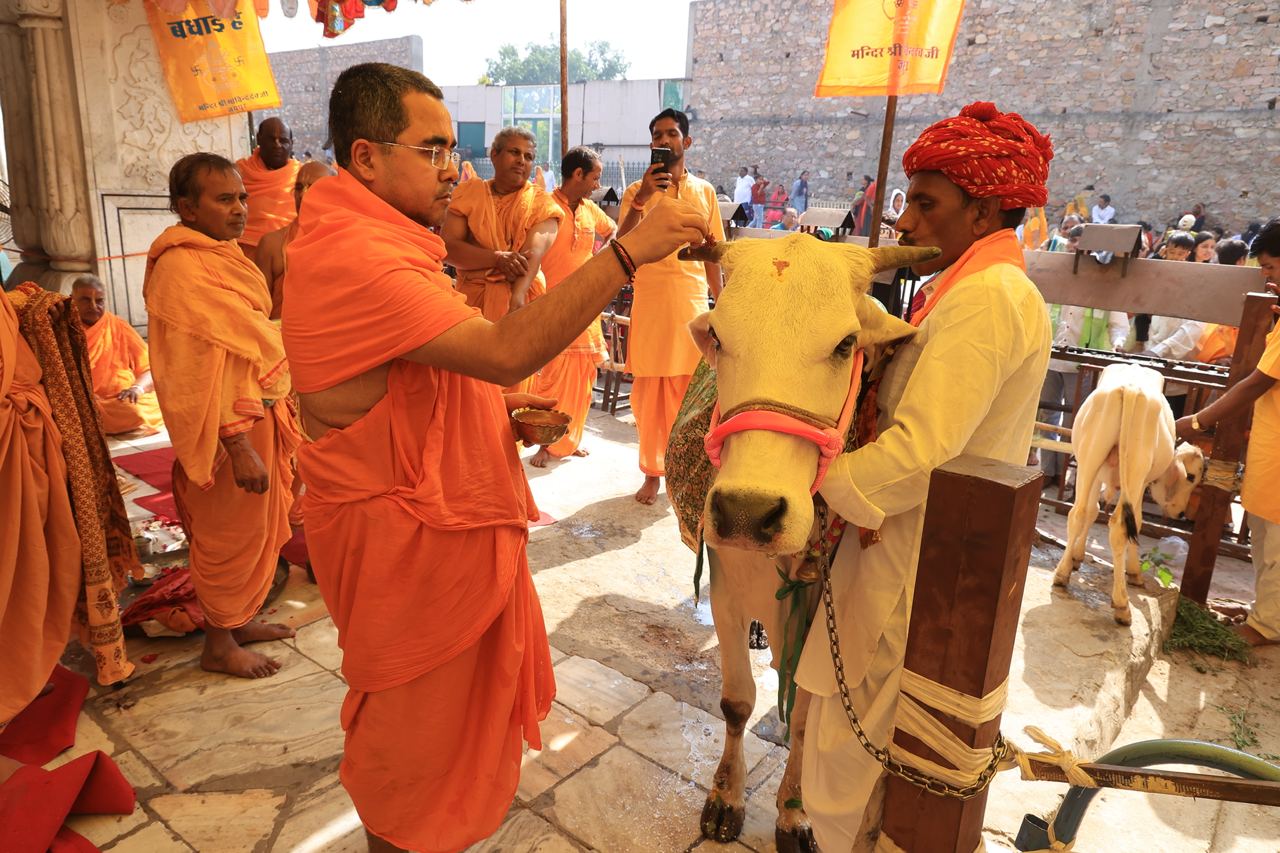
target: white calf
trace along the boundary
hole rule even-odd
[[[1182,516],[1191,493],[1203,478],[1204,464],[1201,450],[1187,443],[1175,447],[1174,415],[1162,393],[1164,380],[1157,371],[1133,364],[1117,364],[1103,369],[1096,391],[1082,404],[1072,430],[1072,442],[1077,463],[1077,490],[1075,502],[1069,514],[1067,548],[1056,571],[1054,584],[1066,587],[1071,573],[1084,557],[1087,537],[1102,492],[1107,504],[1116,504],[1109,522],[1109,537],[1114,563],[1112,602],[1115,621],[1126,626],[1131,619],[1124,577],[1135,585],[1141,585],[1141,568],[1136,544],[1141,526],[1143,494],[1150,483],[1153,497],[1170,518]]]

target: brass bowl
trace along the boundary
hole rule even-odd
[[[523,408],[510,413],[516,435],[526,443],[547,446],[555,443],[566,436],[571,419],[568,414],[555,410]]]

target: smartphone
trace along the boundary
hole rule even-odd
[[[669,165],[673,158],[671,149],[666,147],[657,147],[651,149],[651,166],[661,163],[664,168],[659,171],[669,171]]]

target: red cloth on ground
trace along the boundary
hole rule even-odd
[[[73,851],[97,851],[96,846],[62,825],[70,814],[132,814],[136,803],[134,791],[114,762],[101,751],[94,751],[51,771],[28,765],[19,769],[0,788],[0,849],[7,853],[69,853]]]
[[[1053,153],[1052,140],[1016,113],[1002,113],[991,102],[975,102],[963,108],[958,116],[942,120],[928,127],[903,155],[903,169],[908,178],[920,171],[938,171],[974,198],[999,197],[1002,209],[1044,207],[1048,198],[1046,184]]]
[[[43,696],[39,696],[16,715],[6,728],[0,731],[0,754],[26,764],[43,765],[75,744],[76,722],[89,689],[88,679],[57,664],[49,677],[54,689]]]
[[[134,600],[122,614],[121,621],[124,626],[138,624],[150,620],[156,620],[171,630],[186,633],[205,628],[205,614],[198,602],[189,567],[183,566],[166,570],[143,595]]]

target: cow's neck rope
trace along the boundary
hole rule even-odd
[[[737,415],[751,411],[767,411],[793,418],[818,429],[836,429],[839,424],[838,420],[825,417],[798,407],[786,403],[764,399],[753,399],[740,404],[721,414],[721,421],[727,421]]]

